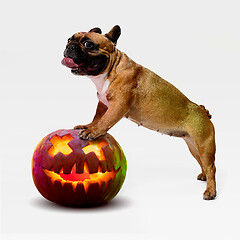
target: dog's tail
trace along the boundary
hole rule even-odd
[[[207,114],[208,118],[211,119],[212,117],[212,115],[208,112],[210,111],[206,109],[204,105],[199,105]]]

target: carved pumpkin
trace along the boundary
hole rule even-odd
[[[32,162],[32,172],[35,185],[41,194],[47,199],[60,204],[78,206],[98,205],[108,201],[115,197],[119,191],[124,181],[126,174],[126,160],[123,152],[121,148],[114,138],[109,133],[93,141],[84,140],[79,138],[78,134],[78,130],[58,130],[44,137],[37,146],[34,152]]]

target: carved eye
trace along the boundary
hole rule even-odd
[[[89,41],[85,41],[84,43],[84,47],[87,49],[89,49],[89,50],[94,48],[94,46],[95,46],[93,42]]]

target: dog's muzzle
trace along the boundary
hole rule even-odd
[[[85,61],[86,59],[86,57],[81,48],[77,43],[73,42],[74,43],[70,43],[66,48],[64,52],[64,57],[67,58],[73,59],[73,61],[75,64],[79,64]]]

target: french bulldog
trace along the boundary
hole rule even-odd
[[[201,167],[201,172],[196,179],[208,182],[202,198],[209,200],[216,198],[215,163],[215,151],[216,151],[214,126],[210,120],[211,116],[204,106],[195,104],[190,100],[174,86],[153,72],[130,59],[127,55],[116,48],[116,44],[121,32],[120,26],[116,25],[106,34],[103,35],[100,28],[94,28],[87,32],[78,32],[68,39],[62,64],[71,69],[71,72],[76,75],[85,75],[89,77],[96,86],[99,101],[96,112],[92,122],[86,125],[79,125],[74,128],[79,130],[79,136],[84,139],[92,140],[104,134],[121,119],[125,117],[140,125],[155,131],[172,136],[181,137],[186,143],[191,153]]]

